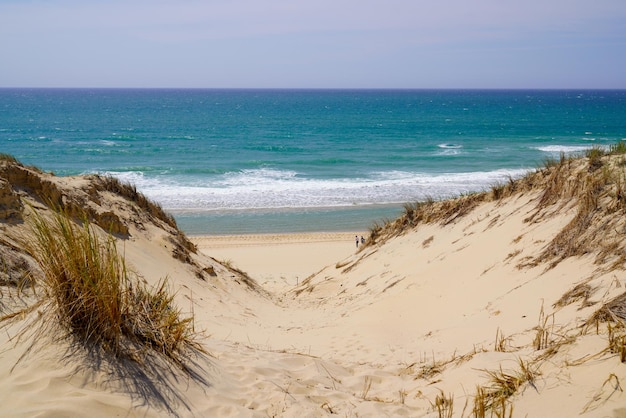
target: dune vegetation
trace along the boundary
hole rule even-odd
[[[140,360],[137,356],[148,348],[183,366],[182,355],[189,348],[202,349],[194,340],[193,317],[184,317],[174,305],[167,278],[162,279],[155,287],[149,287],[141,281],[127,268],[124,258],[118,252],[115,240],[111,235],[101,237],[85,217],[79,226],[60,210],[50,220],[36,213],[32,215],[31,232],[23,241],[24,246],[33,258],[37,260],[44,274],[36,283],[42,290],[40,299],[36,304],[58,322],[69,335],[86,344],[95,344],[117,356],[121,355]]]
[[[437,224],[445,226],[465,216],[481,203],[492,201],[500,201],[510,196],[541,190],[541,197],[536,201],[535,211],[524,221],[530,223],[537,222],[557,213],[573,201],[577,208],[576,216],[552,241],[539,256],[525,262],[536,265],[547,260],[552,267],[568,257],[583,255],[598,250],[597,263],[603,263],[608,259],[612,260],[611,268],[623,268],[626,264],[626,243],[622,238],[626,225],[623,217],[626,213],[626,143],[620,142],[607,149],[595,147],[588,150],[583,156],[561,154],[560,159],[547,159],[542,167],[517,180],[511,178],[507,183],[494,185],[489,191],[473,193],[442,201],[431,200],[405,204],[403,214],[396,219],[374,224],[370,229],[369,245],[380,243],[407,232],[421,224]]]

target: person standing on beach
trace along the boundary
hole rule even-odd
[[[355,235],[356,246],[358,249],[359,243],[359,239],[358,235]]]

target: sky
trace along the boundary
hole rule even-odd
[[[579,88],[626,89],[626,0],[209,0],[0,0],[0,87],[283,88]]]

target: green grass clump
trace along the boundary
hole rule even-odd
[[[40,284],[44,290],[43,303],[49,305],[59,324],[80,341],[97,345],[116,355],[125,355],[136,359],[137,347],[149,348],[182,365],[181,354],[188,347],[200,348],[193,340],[193,318],[182,318],[180,312],[173,304],[173,296],[168,292],[166,280],[162,280],[154,290],[132,278],[126,267],[124,258],[118,254],[114,238],[108,234],[104,239],[85,220],[80,227],[63,213],[56,213],[51,221],[38,214],[33,215],[32,225],[33,239],[27,242],[28,251],[39,263],[44,274]]]

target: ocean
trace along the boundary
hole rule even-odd
[[[626,138],[626,91],[600,90],[272,90],[158,89],[0,89],[0,153],[10,154],[22,162],[62,176],[95,173],[107,174],[135,184],[139,190],[174,215],[180,228],[188,234],[225,234],[318,231],[365,231],[375,223],[398,216],[404,203],[431,198],[437,199],[488,189],[495,184],[516,178],[563,153],[581,153],[593,146],[606,147]]]

